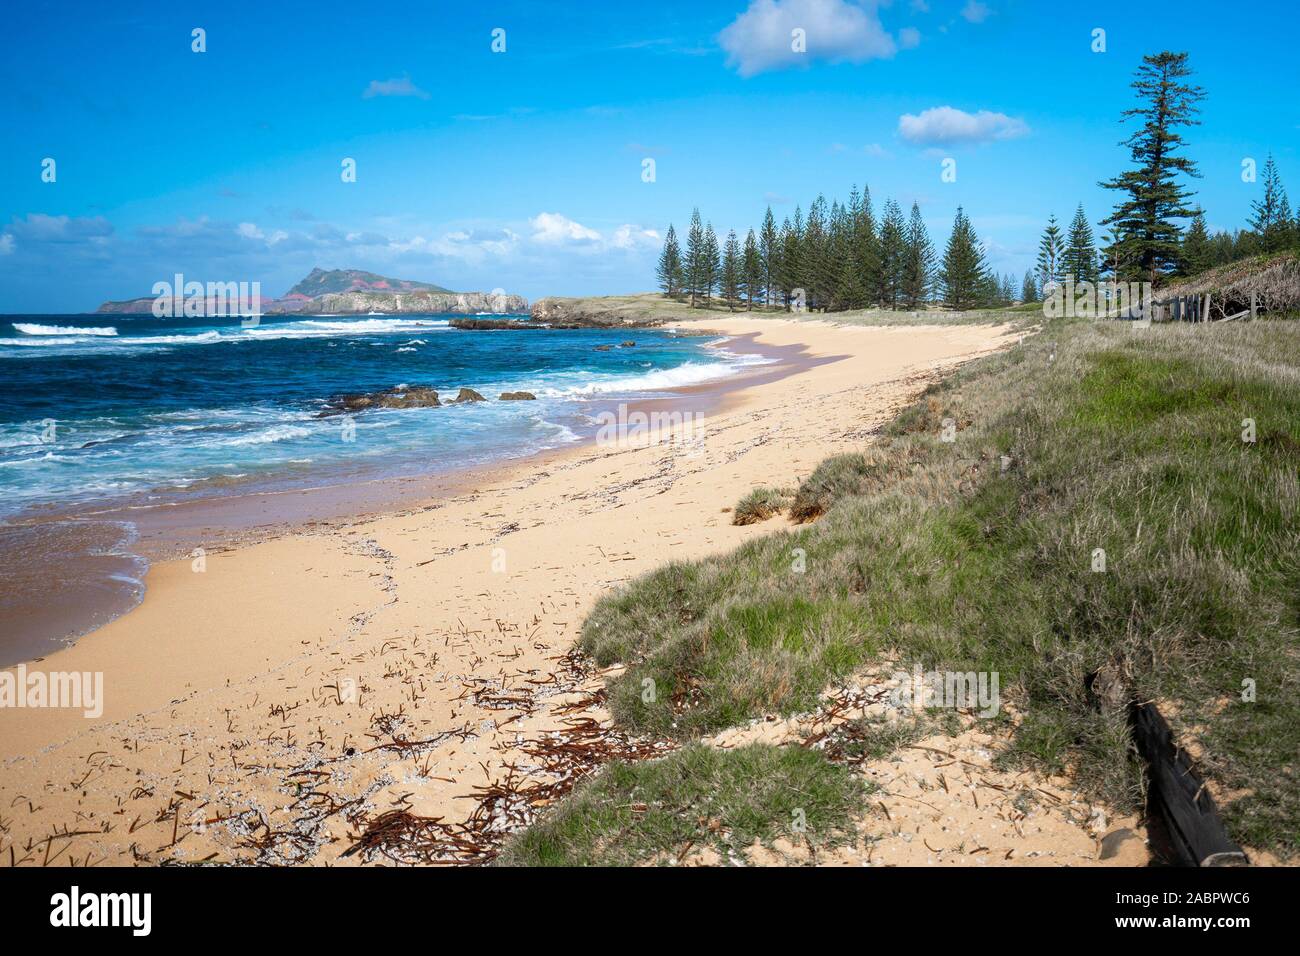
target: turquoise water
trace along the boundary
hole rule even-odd
[[[0,519],[39,506],[199,492],[272,484],[426,473],[523,455],[573,442],[589,429],[592,401],[651,396],[665,389],[725,376],[753,360],[704,346],[710,339],[658,330],[463,331],[449,328],[447,315],[264,317],[256,328],[243,328],[237,319],[180,319],[114,315],[38,316],[0,316]],[[493,401],[453,407],[367,411],[346,417],[356,432],[349,442],[342,416],[320,417],[328,401],[341,393],[374,391],[401,385],[434,387],[449,398],[462,386],[472,387]],[[537,402],[495,402],[500,391],[532,391]],[[617,347],[630,338],[636,347]]]

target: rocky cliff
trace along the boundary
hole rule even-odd
[[[439,313],[474,314],[482,312],[493,313],[527,313],[530,304],[521,296],[499,293],[464,292],[458,293],[441,293],[429,292],[395,293],[370,291],[362,292],[329,293],[312,298],[275,300],[264,308],[268,314],[294,312],[318,314],[415,313]]]
[[[532,306],[531,315],[534,320],[545,323],[552,328],[601,328],[650,327],[660,325],[669,320],[672,316],[654,314],[653,310],[627,306],[625,300],[611,297],[572,298],[566,297],[548,297],[539,300]]]
[[[280,299],[263,299],[260,310],[265,314],[304,313],[308,314],[433,313],[475,314],[480,313],[527,313],[529,302],[522,297],[501,292],[453,292],[429,283],[390,278],[358,270],[314,270]],[[106,302],[97,307],[99,313],[135,314],[152,312],[156,300],[153,296]],[[220,315],[219,303],[208,300],[200,315]],[[174,314],[184,314],[185,302],[177,301]]]
[[[430,283],[414,280],[396,279],[361,270],[348,269],[328,270],[314,268],[305,278],[296,284],[286,293],[285,298],[313,298],[332,293],[357,292],[386,292],[405,293],[417,291],[448,293],[452,290]]]

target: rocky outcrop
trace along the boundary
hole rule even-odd
[[[99,313],[128,314],[147,314],[152,312],[156,297],[143,297],[137,299],[117,301],[107,301],[101,304],[95,312]]]
[[[448,404],[456,404],[486,401],[485,397],[471,388],[461,387],[455,399],[449,400]]]
[[[633,309],[629,310],[619,307],[602,307],[600,298],[580,299],[576,298],[546,297],[534,303],[531,310],[532,319],[553,328],[628,328],[660,326],[671,320],[671,316],[651,314]]]
[[[516,391],[514,392],[502,392],[498,400],[507,401],[536,400],[536,396],[532,393],[525,391]]]
[[[345,394],[329,401],[327,410],[321,413],[322,417],[328,415],[341,414],[377,408],[404,409],[426,407],[439,407],[442,403],[436,390],[422,387],[386,389],[378,392]]]
[[[450,326],[457,329],[473,331],[508,330],[537,330],[549,328],[549,326],[533,322],[508,319],[490,318],[455,318],[450,320]]]
[[[501,293],[464,292],[460,293],[441,293],[421,291],[406,293],[366,291],[360,292],[328,293],[314,298],[299,300],[275,300],[265,310],[266,314],[305,312],[313,314],[351,315],[375,312],[384,314],[429,313],[474,314],[483,312],[498,313],[525,313],[529,307],[527,300],[520,296]]]

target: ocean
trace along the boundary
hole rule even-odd
[[[613,402],[662,396],[667,389],[723,378],[762,359],[729,353],[710,337],[679,335],[668,329],[463,331],[451,328],[447,315],[262,317],[258,326],[244,329],[238,319],[102,315],[12,315],[0,317],[0,565],[10,579],[0,600],[0,627],[13,631],[18,612],[52,604],[48,590],[40,599],[15,593],[60,578],[58,566],[70,546],[81,552],[64,587],[113,594],[109,615],[139,599],[143,564],[133,552],[129,509],[205,497],[450,471],[524,456],[576,442],[593,432],[593,410]],[[348,415],[321,415],[340,394],[372,392],[404,385],[436,388],[447,401],[462,387],[474,388],[489,401],[448,407],[370,410]],[[33,625],[46,638],[51,628],[79,630],[102,620],[76,622]],[[16,558],[23,551],[35,558],[41,578],[15,582],[32,569]],[[497,401],[502,391],[535,393],[537,401]],[[116,514],[112,523],[89,525],[85,516],[109,510]]]

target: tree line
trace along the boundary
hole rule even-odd
[[[770,205],[758,229],[749,229],[742,241],[732,229],[721,243],[711,223],[702,220],[698,208],[693,211],[683,247],[672,224],[668,229],[656,272],[660,288],[667,295],[704,307],[718,298],[730,308],[778,307],[829,312],[863,308],[918,309],[938,300],[955,309],[1007,305],[1020,295],[1011,275],[999,277],[988,267],[985,249],[960,206],[942,256],[937,254],[916,202],[906,217],[897,201],[887,200],[877,218],[868,188],[861,193],[854,186],[846,202],[817,197],[805,216],[800,206],[778,226]]]
[[[1140,124],[1122,145],[1128,146],[1132,167],[1099,185],[1120,193],[1099,247],[1081,203],[1066,229],[1051,215],[1039,243],[1036,267],[1026,272],[1018,287],[1010,275],[999,276],[989,267],[984,247],[960,206],[941,256],[937,255],[916,202],[906,217],[898,203],[887,199],[878,218],[868,189],[829,204],[819,195],[805,217],[800,207],[778,227],[769,206],[758,230],[749,229],[742,242],[732,229],[721,244],[711,223],[702,222],[698,209],[693,212],[683,250],[673,226],[669,227],[656,272],[663,293],[705,306],[718,297],[730,308],[764,306],[830,311],[868,308],[919,309],[935,302],[954,309],[993,307],[1038,300],[1063,282],[1150,281],[1155,285],[1253,255],[1300,248],[1300,215],[1294,213],[1271,154],[1263,169],[1262,196],[1252,203],[1250,229],[1209,233],[1203,209],[1193,204],[1186,180],[1200,175],[1196,163],[1185,155],[1181,128],[1194,126],[1205,91],[1191,83],[1187,53],[1166,51],[1144,57],[1132,84],[1139,104],[1123,112],[1122,120],[1137,119]]]

